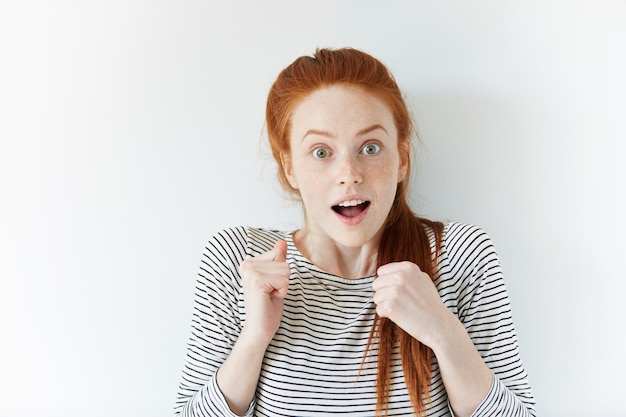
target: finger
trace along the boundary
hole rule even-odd
[[[275,244],[273,249],[271,252],[275,253],[273,259],[275,261],[284,262],[286,261],[287,245],[286,241],[282,240],[278,240]]]
[[[398,268],[392,267],[382,269],[382,267],[377,271],[377,275],[372,284],[372,289],[375,291],[379,291],[384,288],[390,286],[397,284],[399,274],[396,273],[400,270]]]
[[[279,273],[281,274],[270,275],[265,278],[266,292],[270,294],[270,296],[275,296],[280,298],[284,298],[287,293],[289,285],[289,274]]]
[[[380,304],[384,301],[385,297],[384,296],[384,291],[380,290],[376,290],[373,295],[372,300],[376,306]]]
[[[389,285],[386,284],[378,288],[374,289],[373,300],[376,305],[380,304],[388,300],[397,298],[399,294],[402,294],[406,289],[402,287],[390,283]]]
[[[288,289],[288,281],[287,284],[274,289],[270,294],[271,297],[283,298],[287,295]]]
[[[372,283],[372,288],[374,292],[378,292],[379,291],[387,285],[388,285],[388,283],[385,275],[378,274]]]
[[[263,261],[274,261],[285,262],[286,258],[287,247],[287,243],[283,240],[278,240],[272,249],[266,252],[251,258],[252,259]]]
[[[263,287],[265,292],[270,293],[277,289],[282,293],[284,288],[288,287],[290,276],[290,267],[286,262],[276,261],[269,262],[266,260],[262,262],[255,262],[249,265],[249,269],[245,271],[251,282],[256,283],[253,285],[259,285]],[[280,250],[275,252],[280,255]]]
[[[377,269],[377,275],[383,275],[392,273],[403,270],[410,266],[410,265],[414,265],[418,270],[420,270],[418,266],[407,261],[403,261],[399,262],[393,262],[383,265]]]

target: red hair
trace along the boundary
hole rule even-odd
[[[352,48],[335,49],[318,49],[313,56],[304,56],[297,59],[280,73],[269,92],[266,109],[266,125],[273,156],[279,167],[278,173],[280,184],[295,196],[299,193],[289,184],[282,165],[283,159],[288,160],[290,155],[291,115],[301,101],[316,90],[338,84],[346,84],[360,88],[382,100],[388,107],[393,115],[398,135],[398,148],[402,159],[407,165],[407,172],[403,181],[399,183],[393,204],[384,226],[377,256],[377,267],[396,261],[411,261],[418,265],[421,270],[434,277],[437,255],[444,225],[417,217],[411,210],[406,197],[410,172],[410,141],[414,130],[411,118],[401,92],[391,73],[380,61],[368,54]],[[425,407],[425,401],[428,397],[431,374],[432,351],[387,319],[376,315],[368,343],[367,354],[374,342],[378,342],[377,412],[387,414],[391,365],[390,360],[394,343],[399,343],[406,385],[416,414],[421,414]],[[431,253],[430,233],[434,233],[436,248],[435,254]]]

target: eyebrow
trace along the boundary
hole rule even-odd
[[[375,124],[365,128],[357,132],[357,136],[364,135],[378,129],[384,130],[383,131],[388,134],[387,130],[383,126],[379,124]],[[312,129],[310,129],[303,135],[302,140],[311,134],[323,136],[332,138],[336,136],[327,131]]]

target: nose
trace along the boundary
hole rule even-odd
[[[338,162],[339,163],[337,181],[340,185],[358,184],[362,182],[362,171],[359,163],[356,157],[349,156],[345,156],[340,158]]]

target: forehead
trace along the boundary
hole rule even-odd
[[[390,129],[395,129],[393,116],[388,106],[374,94],[360,87],[351,85],[335,85],[316,90],[301,101],[295,108],[291,118],[293,133],[301,129],[320,128],[329,129],[333,128],[342,130],[350,128],[359,129],[371,124],[380,124]]]

